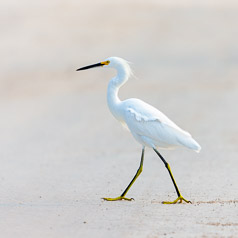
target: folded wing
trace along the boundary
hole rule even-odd
[[[128,99],[123,102],[124,106],[124,116],[125,122],[133,135],[139,137],[150,142],[155,146],[167,148],[179,146],[184,146],[189,148],[198,152],[201,149],[197,142],[193,139],[189,133],[183,130],[179,127],[160,111],[148,104],[138,99]]]

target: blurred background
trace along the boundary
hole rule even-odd
[[[173,169],[176,180],[184,192],[186,198],[195,201],[234,201],[236,205],[238,198],[237,175],[238,129],[237,120],[238,110],[236,105],[238,101],[238,4],[236,0],[204,1],[172,0],[168,1],[154,0],[142,1],[130,0],[117,2],[106,0],[97,1],[89,0],[52,0],[32,1],[0,0],[0,7],[0,147],[0,185],[1,208],[0,224],[3,234],[11,236],[16,232],[28,230],[35,237],[49,234],[54,237],[69,233],[90,235],[97,234],[97,224],[101,224],[101,231],[114,232],[117,226],[104,220],[105,210],[100,210],[101,203],[100,198],[104,196],[113,196],[122,191],[136,171],[140,157],[140,147],[128,133],[124,131],[111,115],[106,104],[106,89],[110,78],[116,73],[112,70],[98,69],[76,73],[77,68],[99,62],[110,56],[118,56],[130,61],[135,75],[120,91],[120,98],[137,97],[157,107],[182,128],[189,131],[202,147],[200,155],[187,150],[169,151],[162,151]],[[171,182],[163,166],[152,151],[147,151],[143,178],[137,181],[132,190],[131,195],[143,202],[142,198],[159,201],[175,196]],[[197,235],[206,234],[215,235],[214,231],[201,225],[215,218],[219,220],[232,219],[234,214],[227,215],[226,211],[220,216],[211,209],[211,216],[207,215],[208,220],[204,221],[200,217],[187,227],[188,231],[196,229]],[[92,210],[97,211],[98,217],[93,223],[91,233],[87,233],[86,228],[81,226],[85,219],[94,220],[89,214],[93,214]],[[221,232],[231,235],[237,231],[237,227],[222,226]],[[140,226],[155,232],[148,235],[162,234],[164,230],[156,231],[141,219]],[[120,226],[125,232],[134,224],[126,220]],[[38,208],[37,218],[29,207]],[[54,233],[50,227],[57,227],[58,233]],[[9,230],[11,226],[19,227],[15,231]],[[169,232],[173,233],[176,226],[171,226]],[[74,220],[65,219],[63,213]],[[56,224],[69,224],[59,228]],[[92,198],[93,204],[88,202],[88,197]],[[19,225],[23,220],[25,225]]]

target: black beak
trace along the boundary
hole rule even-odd
[[[95,64],[83,67],[76,70],[77,71],[84,70],[96,67],[102,66],[105,64],[100,63],[96,63],[98,64]]]

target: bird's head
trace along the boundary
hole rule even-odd
[[[121,58],[117,57],[110,57],[99,63],[94,64],[77,69],[77,71],[85,70],[88,69],[98,67],[105,67],[114,68],[120,70],[118,69],[123,69],[131,73],[130,67],[127,61]]]

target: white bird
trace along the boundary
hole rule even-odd
[[[190,134],[179,127],[161,112],[152,106],[138,99],[133,98],[121,101],[118,96],[118,92],[121,86],[124,85],[131,75],[131,69],[127,61],[118,57],[108,57],[105,61],[77,69],[78,71],[101,66],[101,67],[105,67],[117,69],[117,75],[109,81],[107,92],[107,101],[109,109],[115,118],[125,127],[130,131],[133,136],[142,146],[142,152],[140,165],[134,177],[123,193],[119,197],[113,198],[103,198],[108,201],[125,200],[132,200],[132,198],[126,198],[125,195],[142,171],[144,158],[145,147],[152,148],[157,154],[163,162],[169,173],[177,193],[178,198],[172,202],[162,202],[167,204],[171,204],[184,201],[191,204],[191,202],[183,198],[176,184],[169,165],[159,152],[157,149],[162,148],[168,149],[181,146],[186,147],[197,152],[201,150],[200,145],[192,138]]]

